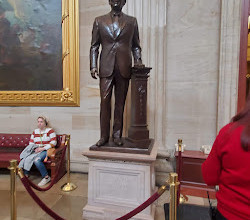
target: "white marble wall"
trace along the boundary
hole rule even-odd
[[[219,58],[220,14],[220,1],[216,0],[205,1],[187,0],[183,1],[169,0],[168,3],[167,29],[167,58],[166,56],[167,74],[166,79],[167,111],[166,148],[172,148],[174,143],[176,143],[178,138],[182,138],[188,149],[194,149],[199,150],[200,146],[204,144],[212,144],[216,134],[217,104],[218,78]]]
[[[143,50],[143,59],[146,65],[153,67],[149,83],[149,118],[150,135],[155,138],[159,145],[161,150],[168,149],[172,149],[178,138],[182,138],[188,149],[199,149],[202,144],[212,144],[216,134],[218,81],[220,29],[220,1],[216,0],[208,1],[201,1],[189,0],[185,1],[167,0],[128,0],[126,11],[131,14],[137,17],[140,27]]]
[[[217,0],[138,0],[127,0],[125,12],[138,18],[142,43],[144,64],[153,68],[149,82],[148,117],[150,136],[155,138],[161,150],[173,149],[178,138],[182,138],[188,149],[199,149],[202,144],[212,144],[216,135],[219,68],[221,1]],[[36,117],[41,114],[48,116],[57,133],[70,133],[72,138],[71,142],[72,170],[86,171],[87,160],[81,156],[81,152],[99,139],[99,92],[98,81],[91,78],[89,72],[89,50],[93,18],[109,11],[108,0],[79,0],[80,4],[80,93],[81,107],[0,107],[0,133],[31,133],[35,125]],[[126,118],[129,119],[129,102],[126,111]],[[126,128],[130,125],[126,123]]]
[[[236,0],[222,0],[221,20],[220,51],[220,57],[219,80],[218,107],[218,112],[217,131],[223,127],[236,113],[237,109],[238,89],[239,65],[240,41],[241,19],[241,13],[242,1]]]
[[[160,150],[166,149],[166,127],[167,123],[166,116],[167,118],[166,109],[166,78],[167,74],[166,71],[167,67],[166,65],[167,61],[166,57],[167,47],[167,0],[128,0],[124,11],[129,14],[137,18],[140,29],[140,34],[142,50],[142,58],[145,65],[153,68],[150,75],[148,86],[148,120],[150,132],[150,136],[154,138]],[[129,116],[129,109],[127,109],[127,113]]]

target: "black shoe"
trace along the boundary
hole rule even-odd
[[[109,140],[104,138],[101,138],[96,144],[97,148],[98,147],[104,146],[107,142],[108,143]]]
[[[122,138],[114,138],[113,140],[115,144],[115,145],[120,146],[124,145],[123,144]]]

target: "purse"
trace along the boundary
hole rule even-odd
[[[212,204],[210,200],[209,193],[207,190],[207,195],[209,203],[209,215],[211,219],[212,220],[216,220],[217,210],[217,208],[212,206]]]
[[[211,219],[212,220],[227,220],[218,210],[216,207],[213,207],[211,202],[210,200],[209,193],[207,190],[207,194],[209,203],[209,215]]]

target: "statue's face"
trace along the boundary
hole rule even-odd
[[[121,10],[125,4],[127,2],[124,0],[109,0],[109,3],[112,9],[116,11],[121,11]]]

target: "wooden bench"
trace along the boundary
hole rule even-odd
[[[13,159],[14,159],[18,161],[19,164],[20,160],[20,154],[26,146],[28,146],[31,134],[6,134],[0,133],[0,168],[6,168],[10,165],[9,161]],[[54,179],[60,162],[62,157],[62,152],[65,146],[65,139],[69,137],[68,135],[57,135],[57,145],[56,145],[54,154],[45,162],[44,163],[47,169],[51,171],[51,179]],[[63,161],[64,161],[62,167],[59,171],[59,175],[56,181],[57,182],[66,172],[66,160],[64,156]]]

